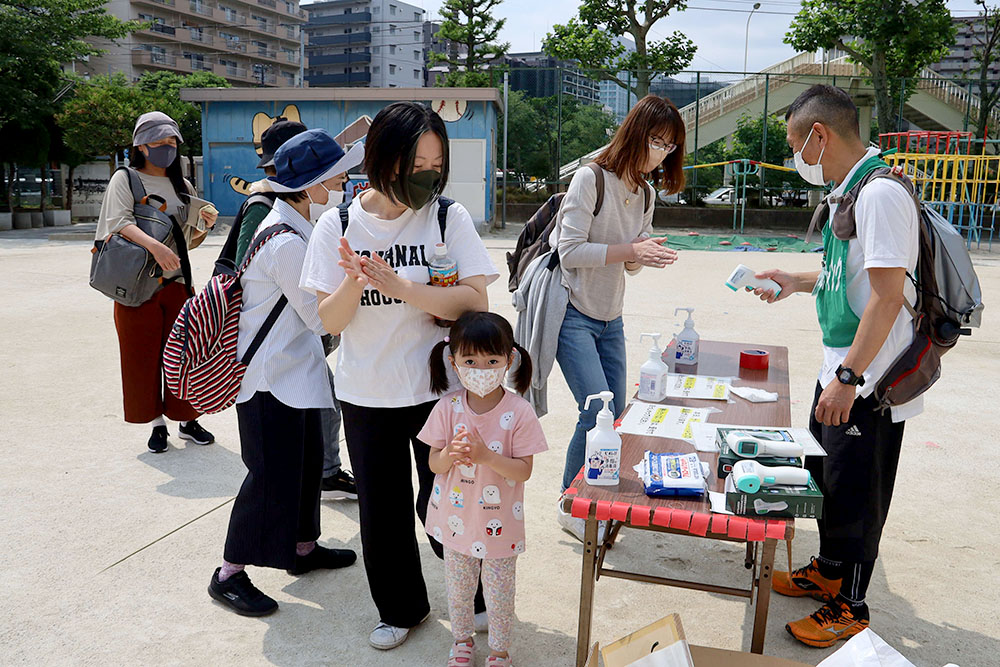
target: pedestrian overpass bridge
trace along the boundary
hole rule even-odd
[[[874,94],[865,69],[844,57],[824,62],[814,53],[803,53],[793,57],[709,94],[679,110],[687,128],[686,153],[733,134],[740,118],[745,115],[759,116],[767,110],[767,114],[784,113],[796,97],[809,86],[819,83],[836,85],[848,91],[859,107],[861,128],[870,126],[874,101]],[[915,82],[916,90],[904,105],[902,116],[913,125],[925,130],[954,130],[963,128],[968,117],[972,123],[978,115],[979,98],[968,88],[956,84],[925,67]],[[560,180],[569,179],[579,167],[590,162],[602,151],[603,147],[561,166]],[[991,128],[1000,125],[1000,109],[996,109]]]

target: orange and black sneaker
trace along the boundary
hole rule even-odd
[[[821,574],[817,561],[814,557],[808,565],[790,572],[775,571],[772,580],[772,587],[774,591],[782,595],[796,597],[810,596],[822,602],[830,602],[840,591],[842,578],[828,579]]]
[[[786,630],[796,639],[809,646],[825,648],[831,646],[839,640],[846,640],[868,628],[870,623],[867,604],[853,607],[841,598],[837,597],[822,607],[816,612],[803,619],[786,624]]]

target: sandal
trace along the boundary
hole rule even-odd
[[[472,667],[475,659],[473,644],[458,643],[454,643],[451,648],[448,661],[446,667]]]
[[[492,656],[492,655],[488,658],[486,667],[513,667],[512,659],[508,654],[508,657]]]

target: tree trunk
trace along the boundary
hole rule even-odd
[[[13,163],[8,163],[8,176],[6,186],[6,192],[8,208],[8,211],[13,212],[13,193],[16,180],[16,165]]]
[[[886,68],[886,60],[885,55],[882,51],[876,50],[872,59],[871,71],[873,87],[876,100],[876,108],[878,119],[879,132],[883,134],[894,131],[894,119],[896,115],[896,109],[894,109],[893,99],[889,89],[889,83]]]
[[[988,73],[988,60],[984,54],[983,61],[980,65],[979,95],[980,103],[978,117],[973,145],[980,149],[973,151],[977,153],[985,153],[989,116],[992,110],[992,106],[989,102],[993,100],[990,95]],[[979,140],[982,140],[981,145]]]
[[[40,168],[40,175],[41,179],[40,188],[40,211],[44,213],[46,209],[46,202],[48,191],[48,180],[46,176],[48,162],[47,157]]]

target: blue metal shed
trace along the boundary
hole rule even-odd
[[[462,203],[477,223],[494,220],[497,120],[502,98],[498,90],[487,88],[206,88],[181,90],[181,99],[200,104],[202,108],[203,188],[205,197],[214,203],[222,215],[234,216],[246,195],[248,184],[263,177],[263,172],[257,169],[261,134],[278,115],[300,121],[310,128],[326,128],[343,143],[352,143],[365,135],[368,123],[384,107],[396,101],[416,101],[428,104],[445,119],[449,137],[451,170],[446,195]],[[354,183],[355,190],[365,187],[364,183]]]

